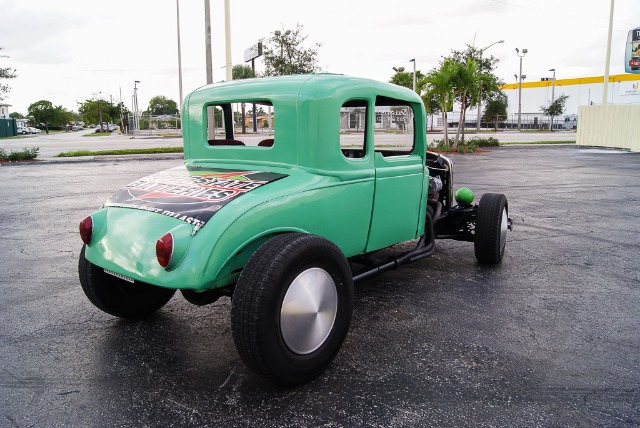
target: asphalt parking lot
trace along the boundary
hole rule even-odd
[[[180,159],[102,159],[90,162],[40,162],[0,167],[0,427],[228,426],[329,427],[500,426],[636,426],[640,424],[640,244],[640,154],[604,149],[582,149],[571,146],[521,146],[495,149],[484,153],[453,155],[456,187],[469,186],[477,195],[493,191],[507,195],[515,230],[509,234],[505,258],[499,267],[488,268],[476,265],[472,243],[439,240],[435,256],[356,285],[353,327],[335,361],[319,379],[290,390],[273,386],[245,368],[234,347],[229,323],[230,303],[228,297],[205,307],[192,306],[177,294],[157,315],[142,321],[122,321],[98,311],[83,295],[77,277],[77,261],[81,246],[77,231],[78,221],[101,205],[111,192],[139,177],[180,164]]]

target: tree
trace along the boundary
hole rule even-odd
[[[251,66],[241,64],[233,65],[232,72],[232,80],[239,80],[243,79],[254,78],[255,74]]]
[[[149,101],[149,105],[147,111],[152,115],[173,115],[178,113],[178,107],[176,102],[163,96],[159,95],[154,97]]]
[[[12,79],[17,77],[16,70],[9,67],[4,68],[0,68],[0,101],[4,100],[3,94],[9,93],[10,89],[9,85],[2,82],[5,80]],[[8,58],[4,55],[0,55],[0,58]],[[0,51],[4,48],[0,47]]]
[[[23,119],[26,117],[20,113],[17,112],[13,112],[9,114],[10,119],[11,118],[18,119]]]
[[[542,106],[540,107],[543,114],[550,117],[550,129],[553,130],[553,122],[555,117],[559,116],[564,113],[566,100],[570,97],[567,95],[563,94],[560,96],[551,103],[550,103],[548,107]]]
[[[427,115],[431,115],[431,131],[433,131],[434,122],[433,117],[435,114],[440,113],[442,109],[434,93],[428,92],[421,97],[423,101]]]
[[[461,51],[453,50],[450,58],[464,66],[470,60],[474,60],[479,74],[492,76],[492,78],[481,81],[479,91],[476,95],[476,99],[472,102],[470,99],[470,94],[467,95],[465,102],[467,108],[477,105],[479,100],[483,100],[487,101],[496,99],[500,94],[499,86],[505,83],[493,73],[499,60],[492,56],[485,57],[482,50],[466,43],[466,49]],[[461,102],[459,93],[455,101]],[[464,127],[462,131],[464,134]]]
[[[255,77],[255,74],[251,66],[239,64],[232,67],[232,76],[233,80],[239,80],[251,78]],[[240,122],[241,120],[242,133],[245,134],[246,132],[246,124],[245,117],[247,113],[245,103],[241,103],[241,113]],[[254,117],[254,122],[255,120],[255,114]]]
[[[458,63],[450,59],[445,59],[442,63],[439,68],[431,70],[421,82],[421,87],[424,87],[426,91],[425,97],[435,99],[439,105],[442,113],[444,138],[445,143],[448,143],[448,133],[447,112],[452,109],[454,97],[454,81],[457,71]]]
[[[413,89],[413,72],[407,72],[400,68],[392,77],[389,82],[397,85],[405,87],[409,89]],[[421,94],[421,89],[418,84],[418,82],[422,81],[425,77],[420,70],[416,70],[416,92]]]
[[[484,113],[484,120],[487,122],[494,121],[495,127],[494,129],[497,131],[499,121],[506,119],[507,115],[507,105],[503,97],[498,97],[487,102]]]
[[[311,48],[304,48],[300,45],[308,38],[302,35],[303,26],[298,23],[294,31],[288,30],[283,32],[279,31],[275,31],[269,38],[264,38],[260,40],[263,45],[263,52],[265,68],[264,76],[276,76],[298,74],[309,74],[321,70],[317,63],[318,49],[322,44],[317,43]]]
[[[50,126],[63,127],[72,119],[73,114],[65,109],[61,106],[54,107],[50,101],[45,100],[41,100],[31,104],[28,108],[28,115],[33,117],[36,124],[44,124],[46,133],[48,133]]]
[[[97,123],[102,128],[103,122],[110,122],[119,121],[121,114],[125,117],[130,113],[123,103],[113,104],[101,99],[91,99],[79,104],[78,110],[81,116],[86,123]],[[121,123],[121,127],[124,128]]]
[[[458,63],[455,69],[453,85],[457,100],[459,100],[461,107],[461,113],[455,138],[452,150],[456,150],[460,140],[460,136],[464,127],[466,115],[466,111],[470,105],[477,103],[480,94],[483,88],[487,88],[495,84],[494,76],[480,71],[478,64],[474,59],[467,59],[465,64]]]

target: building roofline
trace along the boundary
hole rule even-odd
[[[555,79],[555,87],[588,84],[602,84],[604,81],[604,76],[595,76],[593,77],[587,77],[567,79]],[[617,75],[613,75],[609,76],[609,83],[612,83],[626,81],[640,81],[640,74],[621,74]],[[544,81],[522,82],[522,88],[533,88],[550,87],[554,84],[552,80]],[[500,90],[518,89],[519,85],[518,83],[510,83],[501,86]]]

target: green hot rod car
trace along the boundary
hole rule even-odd
[[[507,230],[511,227],[505,195],[485,193],[476,205],[470,189],[459,189],[454,198],[451,160],[427,151],[425,108],[417,93],[395,85],[337,75],[316,74],[224,82],[200,88],[185,98],[183,112],[184,166],[162,171],[133,182],[111,196],[102,207],[79,223],[83,245],[79,262],[80,283],[87,297],[98,308],[117,317],[139,317],[151,314],[167,303],[178,289],[188,302],[201,306],[230,295],[233,338],[241,358],[254,371],[284,385],[302,383],[318,375],[333,360],[348,332],[353,304],[353,283],[433,254],[435,237],[473,241],[478,262],[495,265],[503,259]],[[379,263],[366,262],[373,253],[398,243],[416,239],[415,249]]]

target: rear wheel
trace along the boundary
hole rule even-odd
[[[132,283],[108,274],[101,268],[88,261],[85,256],[85,247],[83,246],[80,254],[78,270],[81,286],[88,299],[98,308],[105,312],[118,317],[127,318],[134,318],[147,316],[155,312],[166,304],[174,294],[176,290],[154,286],[146,283],[138,282]]]
[[[252,370],[278,383],[293,385],[305,382],[317,376],[328,366],[339,350],[349,328],[353,304],[353,283],[349,265],[342,253],[332,242],[318,236],[293,233],[274,237],[256,251],[242,271],[234,292],[231,311],[233,335],[236,346],[241,357]]]
[[[496,264],[500,263],[504,255],[508,226],[508,207],[507,198],[502,194],[489,193],[482,196],[479,203],[476,220],[474,246],[476,259],[481,263],[486,264]]]

